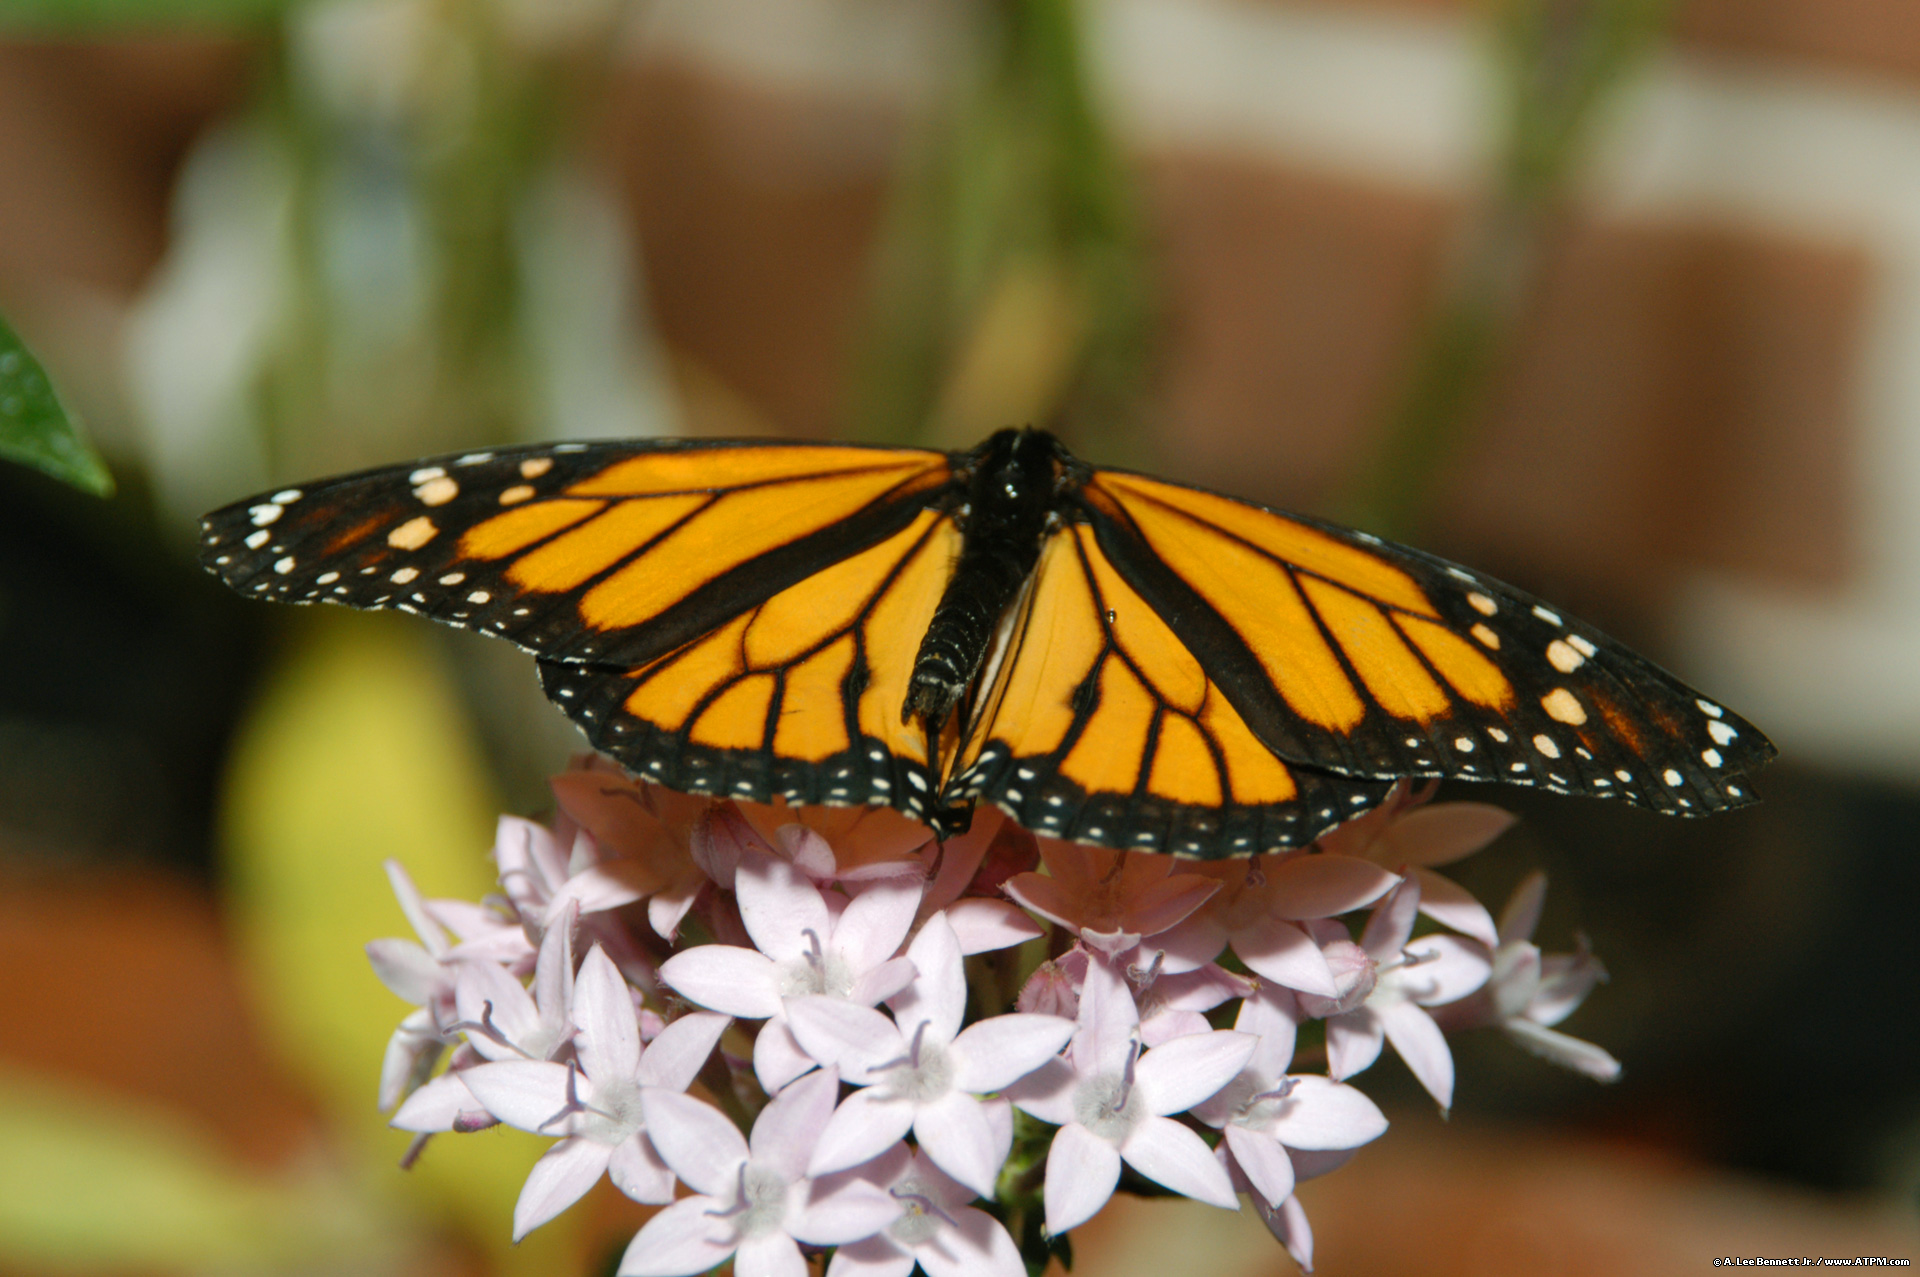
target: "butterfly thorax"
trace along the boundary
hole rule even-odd
[[[1005,429],[957,460],[956,471],[964,483],[964,501],[956,515],[963,537],[962,550],[920,645],[902,711],[903,723],[919,717],[934,738],[981,669],[1003,614],[1014,603],[1038,560],[1059,486],[1065,451],[1054,437],[1043,431]]]

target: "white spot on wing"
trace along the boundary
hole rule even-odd
[[[1468,601],[1475,610],[1486,616],[1494,616],[1498,609],[1496,601],[1488,595],[1478,592],[1468,594]]]
[[[489,592],[482,590],[477,590],[470,593],[467,597],[468,602],[478,605],[483,605],[491,601],[491,596]]]
[[[1717,719],[1709,722],[1708,727],[1709,734],[1717,745],[1724,746],[1730,744],[1739,734],[1729,725]]]
[[[551,457],[536,457],[523,460],[519,466],[519,473],[523,478],[532,479],[545,474],[552,468],[553,463]]]
[[[1549,662],[1560,673],[1572,673],[1585,663],[1585,657],[1566,641],[1561,639],[1556,639],[1547,646],[1546,655]]]
[[[408,481],[410,485],[418,486],[445,477],[445,469],[436,466],[418,469],[411,473]]]
[[[244,540],[244,544],[250,549],[258,549],[264,546],[271,538],[271,533],[264,529],[260,529],[248,535]]]
[[[420,574],[418,569],[409,566],[398,569],[391,574],[389,579],[395,584],[407,584],[417,578]]]
[[[1541,699],[1541,703],[1548,715],[1557,721],[1574,726],[1582,725],[1587,719],[1587,714],[1576,696],[1565,688],[1556,688]]]
[[[1495,727],[1487,729],[1490,737],[1499,743],[1505,743],[1510,739],[1507,733],[1502,729]]]
[[[257,527],[264,527],[278,520],[284,512],[280,505],[271,503],[264,503],[249,508],[249,513],[252,523]]]
[[[1483,623],[1476,623],[1470,631],[1474,638],[1491,650],[1498,650],[1500,646],[1500,640],[1497,634]]]
[[[1590,658],[1597,654],[1597,648],[1589,641],[1580,635],[1569,635],[1567,642],[1583,655]]]
[[[291,555],[277,560],[273,566],[275,572],[284,575],[290,573],[297,563]]]
[[[1560,757],[1561,752],[1556,742],[1544,734],[1538,734],[1533,737],[1532,742],[1537,751],[1547,758],[1556,759]]]
[[[1549,624],[1559,626],[1564,623],[1559,615],[1542,606],[1537,605],[1532,608],[1533,615]]]
[[[510,505],[525,501],[535,495],[535,489],[529,485],[521,484],[506,489],[500,494],[499,503],[503,505]]]
[[[1723,763],[1723,757],[1717,750],[1710,748],[1702,752],[1701,758],[1711,767],[1719,768]]]
[[[438,578],[438,584],[449,586],[457,585],[465,580],[465,574],[461,572],[453,572],[444,575]]]
[[[331,584],[339,579],[340,575],[338,571],[329,571],[316,578],[316,584],[323,585]]]
[[[414,488],[413,495],[424,504],[430,506],[444,505],[459,495],[459,486],[456,481],[443,475],[427,481]]]
[[[1717,719],[1722,717],[1724,713],[1722,708],[1703,699],[1697,699],[1696,704],[1705,714]]]
[[[274,503],[284,506],[297,501],[302,497],[303,493],[297,489],[288,489],[273,495],[270,499]]]
[[[1662,778],[1669,787],[1677,787],[1683,783],[1683,777],[1677,770],[1670,768],[1664,771]]]
[[[422,515],[408,521],[395,528],[388,534],[387,541],[390,546],[405,550],[417,550],[432,540],[438,533],[438,527],[429,517]]]
[[[1476,743],[1470,738],[1462,736],[1458,738],[1454,741],[1454,745],[1457,750],[1464,753],[1471,753],[1476,747]]]

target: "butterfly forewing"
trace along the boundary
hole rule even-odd
[[[549,660],[639,665],[668,654],[797,581],[895,534],[935,500],[952,476],[943,453],[848,446],[709,443],[667,440],[627,444],[564,444],[473,453],[355,475],[230,506],[205,519],[202,559],[230,585],[248,595],[294,602],[334,602],[361,608],[396,608],[505,637]]]
[[[1742,773],[1771,759],[1773,750],[1755,728],[1604,636],[1490,578],[1370,536],[1141,476],[1097,470],[1082,497],[1101,549],[1209,671],[1260,740],[1287,759],[1355,777],[1440,776],[1503,781],[1628,800],[1663,811],[1694,814],[1743,805],[1753,798]]]

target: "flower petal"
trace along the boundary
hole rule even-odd
[[[583,1070],[597,1082],[634,1078],[642,1053],[632,991],[603,949],[596,944],[585,958],[574,982],[573,1017],[578,1028],[575,1043]]]
[[[1384,1043],[1384,1034],[1379,1017],[1370,1008],[1362,1007],[1350,1012],[1331,1017],[1325,1021],[1329,1072],[1334,1079],[1344,1079],[1365,1070],[1377,1059]]]
[[[1151,936],[1170,929],[1193,913],[1219,890],[1222,884],[1218,879],[1192,874],[1174,874],[1154,882],[1129,901],[1124,916],[1126,928],[1143,936]]]
[[[925,923],[906,952],[916,971],[915,979],[889,1002],[903,1038],[910,1042],[923,1022],[932,1041],[943,1046],[953,1041],[964,1018],[967,990],[962,951],[957,935],[944,914],[936,914]]]
[[[1407,995],[1423,1006],[1438,1006],[1465,997],[1483,986],[1491,974],[1492,965],[1488,949],[1473,940],[1434,933],[1409,942],[1406,950],[1422,960],[1401,970],[1400,978]]]
[[[827,1192],[813,1191],[790,1227],[793,1237],[813,1245],[840,1245],[869,1237],[887,1227],[901,1212],[901,1204],[884,1189],[859,1178],[849,1178],[836,1184]]]
[[[1080,908],[1078,901],[1057,878],[1037,873],[1023,873],[1012,876],[1001,889],[1023,908],[1071,930],[1078,929]]]
[[[791,1182],[803,1177],[813,1150],[834,1111],[840,1084],[837,1072],[829,1067],[794,1081],[772,1099],[755,1120],[749,1142],[753,1162],[775,1169]]]
[[[1000,1222],[980,1209],[961,1207],[950,1211],[954,1221],[953,1226],[941,1229],[930,1239],[914,1249],[914,1256],[930,1277],[1026,1277],[1027,1269],[1011,1236]]]
[[[1252,1131],[1237,1125],[1229,1125],[1224,1131],[1224,1141],[1230,1149],[1237,1165],[1255,1193],[1270,1203],[1282,1202],[1294,1191],[1295,1175],[1291,1160],[1279,1142],[1268,1133]]]
[[[1431,867],[1451,863],[1484,848],[1517,822],[1517,817],[1511,812],[1486,804],[1470,802],[1451,802],[1419,808],[1403,814],[1384,829],[1370,850],[1371,857],[1385,864]]]
[[[623,1194],[635,1201],[648,1204],[666,1204],[674,1200],[675,1176],[660,1157],[644,1132],[638,1132],[613,1148],[608,1167],[609,1178]]]
[[[730,1017],[710,1012],[693,1012],[681,1016],[669,1024],[647,1045],[634,1075],[639,1084],[684,1091],[703,1068],[722,1035],[731,1022]]]
[[[776,961],[797,958],[811,951],[810,931],[824,949],[831,933],[830,916],[820,892],[798,868],[777,857],[749,850],[742,855],[735,876],[736,897],[744,925],[759,950]]]
[[[1317,1075],[1296,1075],[1291,1078],[1292,1092],[1279,1117],[1269,1129],[1271,1135],[1289,1148],[1318,1151],[1354,1148],[1376,1138],[1387,1130],[1388,1121],[1376,1104],[1357,1088]]]
[[[676,1091],[644,1086],[641,1090],[641,1104],[649,1139],[665,1163],[697,1193],[730,1197],[735,1192],[738,1168],[749,1156],[748,1144],[733,1123],[713,1105]]]
[[[1415,873],[1421,880],[1420,912],[1445,926],[1462,933],[1492,948],[1498,947],[1499,940],[1494,922],[1486,907],[1465,889],[1452,880],[1430,870],[1416,869]]]
[[[1503,909],[1497,928],[1497,938],[1500,943],[1531,940],[1543,908],[1548,876],[1543,871],[1535,869],[1515,889]]]
[[[809,1176],[822,1176],[854,1168],[871,1160],[904,1137],[914,1124],[915,1106],[911,1100],[894,1098],[879,1092],[879,1088],[869,1088],[855,1092],[837,1106],[812,1150],[806,1169]]]
[[[389,1124],[397,1129],[419,1132],[451,1131],[464,1114],[486,1115],[484,1108],[466,1086],[460,1072],[450,1072],[432,1079],[408,1096],[392,1116]]]
[[[920,1108],[913,1122],[913,1131],[920,1148],[937,1167],[973,1193],[990,1199],[1004,1158],[984,1107],[977,1098],[956,1090]]]
[[[1292,920],[1332,917],[1372,904],[1398,883],[1399,876],[1357,857],[1326,853],[1296,856],[1268,869],[1272,916]]]
[[[918,877],[890,877],[873,881],[854,896],[834,926],[831,942],[855,971],[867,971],[896,956],[913,923],[924,885]]]
[[[559,1214],[590,1190],[607,1169],[612,1148],[584,1138],[575,1137],[560,1140],[536,1161],[517,1201],[514,1214],[513,1240],[517,1242],[533,1229]]]
[[[869,1069],[904,1057],[908,1045],[899,1027],[875,1009],[839,999],[816,994],[787,1000],[786,1022],[801,1050],[818,1063],[838,1067],[844,1080],[861,1086],[870,1083]]]
[[[911,959],[903,956],[882,963],[857,978],[849,995],[850,1000],[868,1006],[873,1006],[895,996],[912,984],[917,975],[917,969]]]
[[[969,898],[954,902],[944,911],[958,939],[963,954],[970,955],[1004,949],[1044,935],[1044,930],[1017,906],[1008,901]]]
[[[1111,960],[1095,956],[1089,959],[1086,979],[1082,989],[1072,1053],[1073,1068],[1082,1075],[1104,1072],[1118,1072],[1124,1065],[1132,1048],[1134,1031],[1138,1024],[1138,1012],[1132,992]]]
[[[871,1237],[836,1248],[825,1277],[910,1277],[916,1261],[912,1253],[902,1249],[884,1232]],[[1018,1277],[1025,1277],[1024,1265]]]
[[[1142,1120],[1129,1134],[1119,1151],[1126,1162],[1146,1177],[1184,1195],[1223,1208],[1237,1210],[1239,1205],[1226,1172],[1202,1139],[1193,1131],[1170,1118],[1155,1116]]]
[[[1064,1126],[1074,1121],[1073,1096],[1079,1082],[1079,1076],[1064,1058],[1056,1058],[1048,1061],[1038,1069],[1005,1088],[1006,1097],[1017,1107],[1042,1121],[1059,1126]]]
[[[1379,1017],[1388,1039],[1416,1077],[1444,1111],[1450,1107],[1454,1078],[1453,1061],[1444,1036],[1429,1014],[1411,1002],[1380,1009]]]
[[[1141,1055],[1137,1068],[1138,1084],[1151,1113],[1162,1116],[1183,1112],[1210,1097],[1238,1075],[1251,1056],[1258,1041],[1254,1035],[1224,1030],[1178,1038]]]
[[[1407,943],[1418,909],[1420,897],[1420,885],[1417,876],[1409,875],[1370,915],[1361,940],[1361,946],[1375,962],[1384,964],[1393,958]]]
[[[1296,1043],[1298,1025],[1303,1017],[1298,1002],[1289,989],[1263,981],[1255,994],[1243,1001],[1235,1021],[1235,1029],[1259,1037],[1259,1043],[1249,1061],[1249,1067],[1267,1077],[1276,1079],[1285,1073],[1291,1061]]]
[[[730,945],[708,944],[687,949],[668,959],[660,968],[660,978],[687,999],[708,1009],[749,1019],[764,1019],[781,1013],[773,960],[753,950]]]
[[[1620,1075],[1623,1067],[1616,1058],[1599,1046],[1524,1019],[1513,1019],[1501,1026],[1513,1040],[1534,1055],[1602,1082],[1614,1082]]]
[[[395,995],[416,1006],[427,1004],[441,984],[454,975],[423,947],[411,941],[390,938],[371,941],[366,944],[365,951],[377,977]]]
[[[769,1019],[755,1038],[753,1052],[754,1073],[767,1094],[775,1094],[814,1068],[817,1062],[797,1041],[785,1016]]]
[[[982,1019],[966,1029],[953,1041],[952,1050],[956,1066],[951,1084],[960,1091],[979,1093],[1002,1090],[1059,1054],[1076,1030],[1074,1022],[1058,1016],[1011,1013]]]
[[[629,1244],[618,1270],[619,1277],[688,1277],[706,1272],[723,1262],[735,1252],[734,1230],[728,1223],[709,1214],[721,1205],[709,1196],[693,1196],[678,1201],[652,1217]]]
[[[1047,1232],[1058,1235],[1095,1216],[1111,1197],[1120,1177],[1121,1158],[1117,1149],[1076,1122],[1063,1126],[1054,1136],[1047,1156],[1044,1191]]]
[[[743,1241],[735,1255],[733,1267],[733,1277],[808,1277],[808,1267],[793,1238],[783,1232],[773,1232]]]
[[[1330,998],[1339,998],[1339,987],[1320,947],[1303,929],[1276,918],[1268,918],[1253,926],[1234,933],[1232,940],[1234,951],[1250,970],[1277,984]]]
[[[545,1061],[505,1061],[482,1064],[462,1071],[461,1079],[481,1106],[504,1123],[538,1134],[563,1135],[571,1131],[571,1117],[555,1121],[567,1108],[568,1066]],[[585,1090],[585,1084],[577,1081],[575,1088]]]

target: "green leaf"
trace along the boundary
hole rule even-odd
[[[0,1268],[52,1273],[123,1272],[290,1271],[330,1264],[345,1272],[364,1260],[369,1267],[398,1244],[401,1236],[357,1199],[349,1183],[308,1173],[267,1176],[226,1156],[199,1131],[161,1108],[42,1076],[0,1070]]]
[[[106,467],[81,436],[59,400],[46,373],[5,321],[0,319],[0,456],[25,464],[98,496],[112,495],[114,484]]]
[[[242,960],[257,993],[263,1028],[327,1110],[336,1133],[353,1139],[369,1161],[369,1185],[382,1199],[404,1200],[461,1228],[487,1253],[497,1277],[577,1271],[571,1255],[582,1212],[576,1209],[509,1247],[514,1205],[527,1173],[552,1141],[503,1128],[480,1135],[440,1135],[410,1173],[397,1167],[411,1137],[389,1128],[374,1104],[382,1054],[394,1026],[410,1009],[374,977],[363,947],[373,938],[411,935],[381,868],[385,858],[400,859],[426,896],[476,899],[496,886],[490,856],[498,810],[487,771],[456,694],[424,627],[401,618],[342,615],[310,612],[237,736],[222,802],[231,919]]]
[[[9,35],[53,34],[121,29],[152,31],[257,28],[293,6],[294,0],[0,0],[0,32]]]

